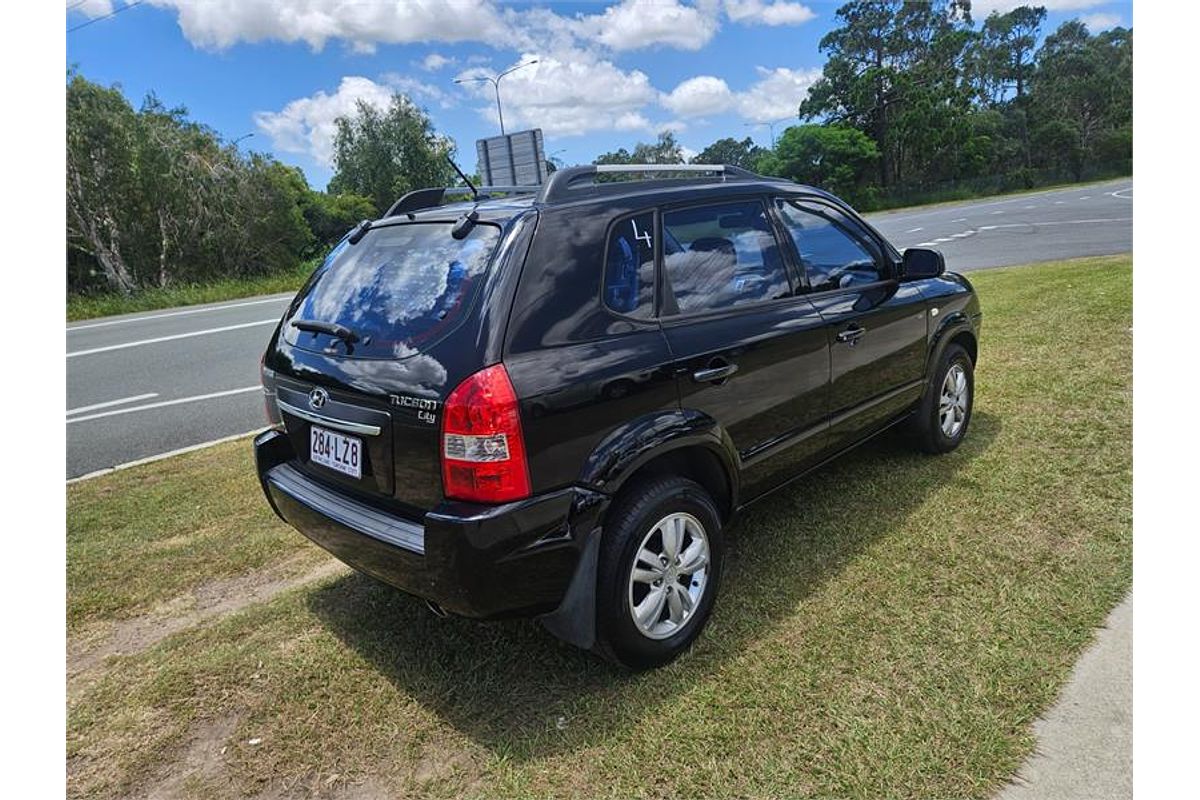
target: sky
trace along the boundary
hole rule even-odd
[[[475,139],[499,134],[494,89],[486,80],[455,84],[455,79],[492,75],[535,59],[499,82],[506,131],[541,127],[547,154],[567,164],[589,163],[600,153],[654,139],[661,130],[673,131],[689,156],[719,138],[750,136],[764,145],[788,124],[824,62],[818,42],[834,26],[839,0],[622,0],[607,2],[508,2],[486,0],[66,0],[67,62],[90,80],[119,87],[136,107],[150,91],[168,106],[184,105],[191,115],[243,149],[267,152],[302,169],[311,185],[322,190],[330,179],[334,118],[352,112],[358,99],[382,105],[397,90],[427,110],[437,130],[457,141],[460,166],[474,171]],[[1132,27],[1132,0],[1041,0],[1048,11],[1044,34],[1071,18],[1081,18],[1093,33],[1118,25]],[[974,19],[1022,4],[1019,0],[974,0]]]

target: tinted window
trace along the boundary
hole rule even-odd
[[[813,291],[821,291],[874,282],[886,277],[879,271],[879,261],[873,249],[855,234],[857,226],[836,208],[817,203],[778,200],[777,206],[793,240]]]
[[[315,275],[291,319],[336,323],[350,329],[358,338],[351,353],[355,356],[402,358],[413,354],[452,329],[473,303],[500,236],[499,227],[479,223],[463,240],[453,239],[449,223],[416,223],[375,228],[356,244],[342,243]],[[327,334],[301,331],[289,324],[284,326],[286,340],[298,346],[319,351],[338,342]]]
[[[653,214],[648,212],[619,221],[610,233],[607,250],[604,291],[605,303],[611,309],[619,313],[642,318],[653,316],[654,277]]]
[[[673,211],[663,215],[664,240],[663,245],[666,282],[664,301],[664,313],[687,313],[725,308],[787,296],[791,291],[777,245],[762,204],[756,202],[739,202]]]

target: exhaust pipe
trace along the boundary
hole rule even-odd
[[[440,618],[444,618],[448,616],[447,612],[438,604],[430,600],[426,599],[424,602],[429,610],[436,616]]]

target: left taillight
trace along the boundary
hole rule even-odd
[[[264,406],[264,412],[267,423],[270,427],[278,427],[283,423],[275,401],[276,391],[275,371],[265,366],[265,351],[260,358],[260,381],[262,386]]]
[[[472,375],[459,384],[446,400],[443,413],[441,462],[444,492],[447,498],[482,503],[497,503],[523,499],[530,495],[530,481],[516,393],[503,364],[496,364]]]

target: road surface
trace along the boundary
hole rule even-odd
[[[75,477],[131,461],[258,429],[265,423],[258,383],[258,359],[290,296],[280,295],[79,322],[67,327],[67,478]],[[1132,251],[1132,180],[1018,196],[867,215],[871,222],[900,249],[915,246],[935,247],[943,251],[950,269],[963,270]]]

